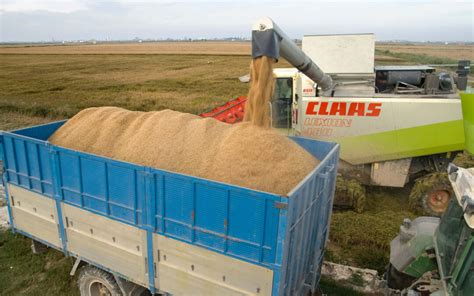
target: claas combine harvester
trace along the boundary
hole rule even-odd
[[[434,68],[429,66],[374,66],[375,40],[374,34],[303,36],[302,50],[269,18],[263,18],[253,26],[252,47],[254,56],[259,53],[255,50],[265,50],[262,40],[280,43],[283,50],[272,54],[276,58],[280,55],[296,68],[274,68],[275,82],[274,96],[271,101],[272,126],[289,135],[297,135],[321,140],[334,141],[341,145],[341,158],[340,171],[343,175],[338,180],[338,192],[335,205],[347,206],[359,211],[363,210],[365,195],[364,185],[403,187],[410,181],[416,181],[410,196],[410,207],[420,213],[438,216],[445,211],[452,192],[446,173],[447,166],[466,145],[465,140],[460,96],[457,91],[465,89],[470,66],[470,61],[460,61],[456,75],[444,72],[436,73]],[[243,117],[246,98],[242,96],[201,115],[230,123],[240,122]],[[465,110],[472,118],[474,110]],[[319,67],[311,60],[318,60]]]

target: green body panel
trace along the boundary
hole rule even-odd
[[[430,258],[426,252],[424,252],[424,253],[418,256],[403,272],[413,277],[418,278],[422,276],[425,272],[436,270],[437,264],[436,265],[436,260],[434,258]],[[432,239],[429,245],[433,245]]]
[[[357,164],[413,157],[455,151],[463,150],[465,145],[464,126],[463,120],[455,120],[446,122],[378,133],[346,138],[338,138],[333,140],[341,144],[341,158],[345,160],[348,159],[350,163]],[[354,155],[366,155],[366,157],[355,158]],[[365,151],[368,153],[360,153],[360,151]]]
[[[415,258],[403,271],[405,273],[413,277],[418,278],[422,276],[425,273],[429,271],[435,270],[437,265],[435,258],[430,258],[425,250],[433,249],[433,236],[424,234],[419,234],[410,240],[409,245],[412,253]]]
[[[463,216],[463,211],[455,198],[450,201],[448,208],[442,218],[439,226],[434,238],[438,264],[438,269],[442,278],[446,278],[447,290],[450,295],[463,296],[472,295],[474,288],[474,272],[470,270],[473,268],[474,260],[474,229],[469,228]]]
[[[472,295],[474,292],[474,236],[471,235],[471,237],[468,241],[459,259],[457,260],[458,264],[456,265],[452,274],[452,278],[448,284],[448,290],[451,294],[456,295]]]
[[[462,93],[461,96],[462,110],[463,114],[465,134],[466,140],[466,150],[472,154],[474,154],[474,93]]]
[[[419,254],[414,261],[407,266],[403,272],[415,278],[419,278],[424,274],[429,271],[435,270],[437,265],[436,264],[436,258],[430,258],[424,249],[422,249],[421,252],[413,253],[414,254]],[[420,246],[433,247],[433,238],[428,236],[428,241],[423,244],[420,244]]]

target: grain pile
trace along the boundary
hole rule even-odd
[[[254,125],[264,127],[270,127],[270,117],[269,110],[270,108],[269,103],[271,98],[272,98],[274,86],[273,65],[275,61],[272,57],[262,56],[252,60],[251,65],[251,83],[245,107],[244,121],[250,122]]]
[[[278,194],[285,195],[295,186],[317,165],[318,161],[294,142],[270,129],[261,128],[246,122],[233,125],[229,125],[210,118],[202,118],[194,115],[168,110],[152,112],[137,112],[114,107],[87,108],[69,120],[50,137],[49,141],[56,145],[124,161],[195,176]]]

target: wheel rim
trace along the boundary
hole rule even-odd
[[[450,195],[448,191],[444,190],[434,190],[428,194],[427,204],[430,209],[436,213],[443,213],[446,209],[448,205],[450,197]]]
[[[89,295],[94,296],[112,296],[112,294],[108,288],[103,283],[98,281],[93,281],[89,286]]]

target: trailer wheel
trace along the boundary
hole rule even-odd
[[[410,208],[417,214],[440,217],[446,209],[453,194],[452,188],[448,178],[447,173],[436,172],[417,179],[415,184],[410,193],[409,202]]]
[[[112,274],[91,265],[86,265],[80,272],[78,280],[78,284],[81,296],[120,296],[122,295],[121,291]]]

